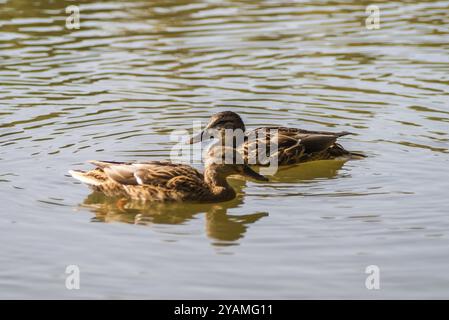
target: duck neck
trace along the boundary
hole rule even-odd
[[[238,132],[234,132],[234,134],[227,136],[225,130],[221,130],[218,136],[214,137],[216,139],[212,142],[211,148],[218,146],[219,147],[228,147],[236,149],[246,142],[247,140],[247,135],[246,137],[244,131]]]
[[[236,194],[234,190],[228,183],[225,176],[219,173],[215,164],[210,166],[206,167],[204,174],[205,183],[209,186],[210,190],[214,197],[218,199],[225,200],[229,200],[235,198]]]

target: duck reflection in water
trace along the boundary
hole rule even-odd
[[[347,161],[344,160],[317,160],[319,161],[308,162],[298,165],[282,166],[278,167],[276,174],[270,177],[270,181],[273,184],[266,184],[265,187],[276,186],[275,182],[282,183],[309,183],[317,180],[330,179],[336,179],[339,175],[339,171]]]
[[[81,206],[87,208],[92,211],[96,216],[91,221],[106,222],[120,222],[133,224],[150,225],[164,224],[169,225],[186,224],[200,214],[204,212],[205,222],[205,230],[208,237],[214,240],[214,245],[229,245],[238,244],[238,240],[243,238],[250,224],[254,223],[264,217],[268,216],[268,212],[258,212],[250,214],[236,215],[227,214],[229,209],[236,208],[244,204],[244,188],[246,184],[245,180],[233,179],[230,182],[238,195],[232,200],[224,202],[211,204],[205,203],[178,203],[180,202],[166,203],[160,202],[148,203],[132,200],[125,198],[114,198],[108,197],[98,192],[94,192],[87,197]]]
[[[91,221],[106,222],[119,222],[144,225],[180,225],[188,223],[199,215],[204,213],[205,221],[205,231],[208,237],[213,240],[213,245],[227,245],[238,244],[238,240],[244,237],[249,226],[264,217],[268,216],[268,212],[257,212],[250,214],[236,215],[228,214],[229,209],[238,208],[244,204],[246,182],[244,178],[233,177],[229,182],[236,191],[237,195],[233,200],[214,204],[202,203],[162,203],[158,202],[148,203],[122,198],[114,198],[108,197],[98,192],[94,192],[87,197],[82,205],[92,211],[96,215]],[[280,167],[276,175],[269,179],[274,182],[287,183],[307,183],[319,179],[334,179],[346,161],[326,160],[307,163],[299,165]],[[270,183],[263,186],[270,187]]]
[[[346,162],[345,160],[320,160],[316,161],[303,163],[299,165],[285,166],[279,167],[278,172],[272,177],[270,177],[270,181],[275,182],[294,183],[298,183],[300,182],[305,183],[320,179],[334,179],[338,177],[339,170],[341,169]]]

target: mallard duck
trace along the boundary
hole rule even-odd
[[[184,201],[219,202],[233,199],[236,195],[235,191],[228,183],[226,178],[232,174],[244,175],[259,181],[268,181],[268,179],[254,171],[235,156],[239,154],[230,148],[214,147],[209,151],[205,165],[204,175],[188,165],[172,163],[167,161],[134,162],[90,161],[96,168],[89,171],[70,170],[69,173],[76,179],[86,184],[92,189],[103,193],[108,196],[121,196],[144,201]],[[232,152],[234,161],[230,164],[223,161],[226,154]]]
[[[280,127],[260,127],[247,132],[243,121],[237,113],[230,111],[224,111],[213,115],[204,130],[187,141],[191,144],[213,138],[219,138],[222,143],[225,139],[225,131],[233,130],[235,136],[233,146],[238,148],[246,163],[262,165],[267,165],[270,157],[276,156],[279,165],[289,165],[316,160],[326,160],[331,159],[344,160],[365,158],[363,154],[348,151],[335,141],[339,138],[353,133],[344,131],[340,132],[310,131],[296,128]],[[264,162],[259,161],[258,153],[265,150],[268,157]],[[275,144],[277,147],[275,153],[269,150],[269,144]],[[239,144],[238,132],[244,133]]]

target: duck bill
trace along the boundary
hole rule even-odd
[[[189,140],[188,139],[186,143],[188,144],[192,144],[197,143],[202,141],[202,137],[204,133],[205,135],[205,131],[204,130],[199,133],[195,135],[193,135]]]
[[[206,141],[220,137],[221,132],[219,130],[208,128],[205,129],[197,134],[192,136],[188,141],[187,139],[187,144],[192,144],[204,141]]]
[[[259,181],[268,181],[270,180],[266,177],[258,173],[253,170],[247,165],[245,165],[243,169],[243,173],[244,175]]]

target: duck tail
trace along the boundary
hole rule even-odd
[[[367,156],[363,154],[362,153],[349,151],[343,148],[344,147],[337,143],[334,143],[328,150],[330,157],[334,159],[351,160],[358,160],[366,158]]]
[[[351,152],[353,151],[349,152],[351,158],[349,159],[358,160],[365,159],[367,156],[361,153],[355,152]]]
[[[339,138],[340,137],[346,136],[349,135],[355,135],[355,133],[350,132],[346,131],[342,131],[342,132],[335,133],[335,136]]]
[[[97,167],[98,168],[102,169],[110,167],[110,166],[124,164],[123,162],[106,161],[92,160],[87,161],[87,162]]]
[[[69,174],[74,178],[79,181],[84,183],[90,186],[97,186],[101,185],[103,181],[102,181],[99,179],[95,178],[95,176],[91,175],[89,175],[89,172],[86,172],[78,170],[69,170]]]

